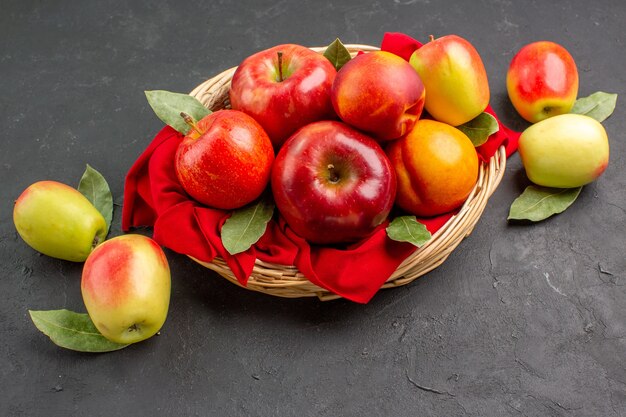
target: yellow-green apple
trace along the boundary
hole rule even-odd
[[[255,200],[265,189],[269,181],[274,152],[271,141],[261,126],[251,117],[241,111],[231,110],[220,110],[208,115],[196,123],[185,115],[187,121],[192,127],[180,144],[175,155],[175,170],[180,183],[184,189],[192,198],[205,205],[220,209],[233,209],[241,207]]]
[[[534,123],[556,115],[568,113],[573,106],[578,94],[579,79],[576,65],[574,59],[565,48],[553,42],[545,41],[539,41],[527,45],[520,49],[511,61],[507,73],[507,87],[508,95],[514,107],[521,116],[529,122]]]
[[[287,223],[297,234],[313,243],[328,244],[355,241],[366,236],[385,221],[393,205],[396,189],[396,180],[394,172],[383,150],[374,139],[339,121],[320,121],[303,127],[286,142],[277,155],[272,174],[271,185],[277,208]]]
[[[94,207],[90,201],[77,190],[60,182],[52,181],[39,181],[27,187],[15,202],[13,213],[14,224],[19,234],[28,245],[39,252],[49,256],[70,261],[80,262],[84,261],[95,247],[105,240],[108,230],[105,220],[100,212]]]
[[[371,135],[381,141],[395,139],[407,133],[412,127],[421,114],[424,106],[425,90],[420,77],[405,60],[389,52],[376,51],[359,55],[346,63],[338,72],[332,87],[331,96],[334,109],[338,116],[346,123]]]
[[[165,322],[168,312],[171,289],[170,271],[166,257],[162,249],[153,239],[137,234],[129,234],[115,237],[98,246],[87,259],[83,268],[81,283],[81,293],[88,313],[95,326],[105,338],[118,343],[135,343],[146,339],[157,333]]]
[[[478,173],[478,158],[471,140],[461,131],[445,123],[422,118],[407,135],[389,144],[386,151],[397,174],[398,186],[396,201],[397,205],[406,211],[419,216],[433,216],[452,211],[462,205],[476,184]]]
[[[606,170],[609,160],[609,145],[607,133],[601,123],[588,116],[576,114],[564,114],[552,117],[536,123],[528,127],[521,135],[519,141],[519,153],[528,178],[534,183],[543,186],[561,188],[570,188],[577,187],[590,183],[599,177]]]
[[[299,128],[309,123],[335,117],[330,100],[330,89],[336,74],[336,70],[327,58],[303,46],[294,44],[283,44],[254,54],[243,60],[234,73],[229,93],[230,102],[233,109],[240,110],[250,115],[261,124],[277,149],[293,133]]]
[[[471,120],[483,112],[489,103],[490,93],[486,71],[481,58],[474,46],[467,40],[456,35],[449,35],[434,39],[431,35],[431,40],[415,51],[411,56],[409,61],[421,77],[426,89],[426,96],[425,109],[434,119],[455,126],[463,124]]]

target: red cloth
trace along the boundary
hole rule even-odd
[[[257,243],[245,252],[231,256],[222,245],[220,237],[221,226],[231,213],[206,207],[190,199],[177,181],[174,166],[174,155],[183,135],[166,126],[157,135],[128,172],[125,183],[122,228],[125,232],[137,226],[153,226],[154,238],[158,243],[179,253],[186,254],[208,263],[218,256],[225,260],[241,284],[246,285],[256,259],[284,265],[294,265],[313,283],[345,298],[360,303],[368,302],[403,261],[417,249],[413,245],[394,241],[388,238],[385,231],[386,224],[381,225],[366,239],[343,248],[311,245],[293,232],[279,215],[269,222],[266,232]],[[504,142],[514,152],[519,134],[508,129],[500,123],[500,131],[492,136],[487,143],[477,150],[482,159],[488,159]],[[386,34],[381,48],[399,54],[407,59],[421,44],[402,34]],[[449,213],[435,218],[420,219],[433,234],[454,214]]]
[[[391,32],[385,33],[385,34],[381,43],[381,50],[391,52],[399,56],[408,61],[413,52],[421,47],[422,43],[403,33]]]

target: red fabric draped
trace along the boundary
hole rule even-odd
[[[277,264],[294,265],[313,283],[350,300],[361,303],[367,303],[397,268],[416,248],[410,244],[393,241],[386,236],[385,228],[387,224],[380,225],[371,235],[359,242],[343,247],[328,247],[312,245],[294,233],[280,215],[276,215],[259,241],[245,252],[231,256],[221,244],[220,231],[225,220],[230,216],[230,212],[205,207],[189,198],[178,182],[174,167],[174,155],[183,135],[166,126],[156,136],[128,172],[125,183],[122,227],[124,231],[140,226],[152,226],[154,230],[154,239],[160,244],[176,252],[192,256],[202,261],[210,262],[217,256],[225,260],[241,284],[246,285],[256,259]],[[519,134],[500,124],[500,130],[489,138],[488,142],[476,149],[479,155],[486,162],[504,143],[508,156],[516,150]],[[386,33],[380,49],[392,52],[408,60],[412,52],[421,46],[419,42],[403,34]],[[454,213],[449,213],[435,218],[419,219],[434,234]],[[487,111],[495,116],[490,106]]]

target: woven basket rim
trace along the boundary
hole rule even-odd
[[[380,289],[392,288],[405,285],[441,265],[464,238],[470,235],[483,212],[489,199],[501,181],[506,167],[506,151],[502,145],[488,162],[480,162],[478,180],[470,194],[459,210],[434,234],[430,240],[406,258]],[[217,257],[210,262],[205,262],[188,255],[193,260],[239,286],[246,289],[284,298],[317,297],[323,301],[338,299],[342,297],[312,283],[293,265],[283,265],[265,262],[256,259],[251,275],[245,287],[240,283],[222,258]],[[232,67],[208,79],[193,89],[189,94],[195,97],[208,108],[213,111],[229,107],[228,94],[231,78],[238,67]],[[378,51],[378,47],[362,44],[345,44],[352,57],[360,51],[367,52]],[[310,47],[315,52],[322,53],[327,47]]]

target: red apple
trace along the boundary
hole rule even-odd
[[[193,127],[179,145],[175,157],[175,168],[179,181],[186,192],[197,201],[211,207],[221,209],[235,209],[243,206],[258,198],[268,184],[274,156],[273,148],[269,138],[261,126],[251,117],[242,112],[233,110],[220,110],[205,117],[197,123],[190,122]]]
[[[392,207],[396,191],[396,177],[389,161],[379,144],[373,139],[341,122],[335,121],[320,121],[303,127],[286,142],[278,153],[273,169],[271,183],[276,205],[286,222],[297,234],[313,243],[328,244],[355,241],[369,234],[386,219]]]
[[[569,113],[577,98],[579,82],[578,71],[574,60],[565,48],[555,43],[547,41],[540,41],[526,45],[515,55],[510,64],[507,74],[507,89],[510,100],[517,111],[523,118],[532,123],[540,121],[552,116]]]
[[[277,149],[285,140],[299,128],[312,122],[335,117],[330,100],[330,89],[336,74],[336,70],[327,58],[303,46],[292,44],[283,44],[257,53],[245,59],[238,67],[233,76],[229,93],[231,107],[244,112],[255,118],[265,130]]]
[[[433,38],[413,53],[409,61],[418,73],[423,81],[427,92],[425,105],[426,111],[437,120],[455,126],[463,124],[471,120],[483,112],[489,103],[490,93],[486,71],[480,55],[470,42],[456,35],[448,35],[435,39]]]
[[[115,237],[99,245],[88,257],[83,268],[81,283],[81,293],[88,313],[95,326],[105,338],[118,343],[134,343],[147,339],[158,332],[166,320],[170,300],[171,284],[170,271],[166,257],[160,246],[150,238],[135,234],[129,234]]]
[[[397,138],[408,133],[420,116],[424,106],[425,90],[420,77],[407,61],[389,52],[377,51],[356,56],[341,68],[333,84],[331,95],[334,108],[338,116],[346,123],[370,134],[380,140],[388,140]]]

